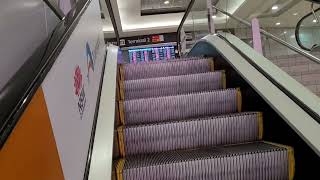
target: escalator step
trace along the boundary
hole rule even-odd
[[[213,71],[213,60],[211,59],[201,59],[197,60],[189,60],[185,61],[181,60],[177,61],[166,61],[164,64],[163,62],[159,63],[147,63],[135,65],[124,65],[120,66],[120,79],[123,80],[127,80],[142,79],[158,77],[174,76],[181,75],[201,73]]]
[[[122,125],[132,125],[146,123],[154,123],[167,121],[171,120],[175,120],[191,118],[195,118],[201,116],[206,116],[224,114],[237,112],[241,112],[241,107],[242,101],[240,89],[228,89],[224,90],[218,90],[209,92],[205,92],[163,97],[129,100],[119,102],[119,107],[120,121]]]
[[[175,95],[196,92],[208,91],[220,89],[225,88],[226,84],[225,71],[217,71],[215,72],[211,72],[205,73],[176,76],[163,77],[146,79],[123,81],[120,82],[120,94],[122,100],[126,99],[126,100],[142,98],[154,97]]]
[[[182,121],[134,126],[124,127],[122,126],[117,129],[119,140],[120,150],[122,157],[129,155],[151,153],[174,150],[192,148],[230,144],[249,142],[260,140],[262,139],[263,124],[262,119],[262,113],[258,112],[252,112],[248,113],[240,113],[221,116],[199,118]]]
[[[120,159],[116,166],[117,180],[135,180],[139,179],[148,180],[179,179],[187,180],[204,179],[212,180],[213,179],[224,179],[251,180],[274,179],[280,180],[287,179],[292,180],[294,176],[294,153],[292,148],[287,146],[265,142],[254,142],[245,144],[206,148],[155,153],[155,154],[129,156],[124,159]]]

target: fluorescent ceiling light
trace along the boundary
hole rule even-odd
[[[218,16],[214,15],[213,14],[212,18],[216,18]]]
[[[272,6],[272,10],[277,10],[279,7],[277,5],[273,5],[275,6]]]
[[[294,38],[295,38],[295,35],[292,35],[289,37]]]
[[[164,4],[168,4],[171,3],[167,0],[168,1],[164,1]]]
[[[284,31],[283,33],[286,34],[288,32]]]
[[[282,23],[278,22],[276,24],[277,26],[281,24]]]
[[[299,15],[298,14],[297,12],[292,14],[295,16]]]
[[[314,18],[312,22],[315,23],[318,21],[315,19]]]

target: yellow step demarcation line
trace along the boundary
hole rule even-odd
[[[120,149],[119,148],[120,144],[119,146],[118,134],[117,130],[115,130],[114,137],[114,142],[115,146],[113,150],[114,151],[113,154],[113,158],[118,158],[120,155]]]
[[[123,180],[123,173],[122,175],[123,171],[125,160],[126,159],[122,158],[118,160],[116,167],[117,180]]]
[[[226,74],[225,70],[221,70],[222,75],[221,76],[222,81],[221,79],[222,82],[222,88],[225,89],[226,89]]]
[[[120,80],[118,79],[117,78],[116,85],[116,99],[117,101],[120,100],[120,88],[119,84]]]
[[[124,101],[119,101],[119,110],[120,120],[120,124],[125,125],[125,119],[124,121],[125,116]]]
[[[289,180],[293,180],[294,179],[295,169],[295,164],[294,151],[293,147],[289,146],[276,143],[267,141],[262,141],[264,142],[268,144],[269,144],[287,149],[288,153],[288,162],[289,160],[288,164],[289,176]]]
[[[120,80],[125,80],[124,75],[125,74],[124,69],[124,65],[121,64],[119,68],[120,74]]]
[[[120,100],[124,100],[124,95],[125,97],[124,93],[125,95],[125,81],[124,80],[120,80],[119,82],[120,90]]]
[[[117,125],[121,125],[120,112],[120,107],[119,102],[121,101],[117,101],[116,103],[117,107],[116,109],[117,113],[117,120],[116,118],[117,122]]]
[[[111,179],[113,180],[117,180],[117,176],[116,178],[117,174],[115,168],[116,167],[112,167],[112,174]]]
[[[258,112],[258,128],[259,132],[258,137],[259,140],[262,140],[263,136],[263,113],[262,112]]]
[[[240,112],[242,111],[242,97],[240,88],[236,88],[237,94],[237,99],[236,97],[237,103],[237,111]]]
[[[124,135],[124,126],[120,126],[117,128],[118,140],[120,155],[121,157],[125,157],[125,150]]]
[[[214,62],[213,58],[211,58],[207,60],[208,62],[209,68],[211,72],[214,72]]]

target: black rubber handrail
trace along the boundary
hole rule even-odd
[[[177,49],[179,53],[181,52],[180,49],[181,48],[180,45],[180,35],[181,35],[180,33],[184,23],[188,16],[192,8],[195,1],[196,0],[191,0],[188,5],[187,10],[186,10],[184,15],[181,21],[177,30]],[[180,57],[180,54],[179,55]]]
[[[1,149],[15,126],[17,122],[37,90],[38,89],[60,53],[79,21],[81,17],[91,2],[91,0],[79,0],[63,20],[61,20],[55,28],[50,37],[47,38],[26,61],[22,66],[9,81],[0,91],[0,122],[2,125],[0,128],[0,149]]]
[[[296,26],[295,31],[295,36],[297,43],[301,49],[308,51],[310,51],[313,49],[304,46],[301,41],[300,38],[300,30],[302,22],[307,18],[313,15],[313,12],[309,12],[311,13],[309,13],[300,19]],[[317,8],[314,12],[316,12],[320,10],[320,8]]]

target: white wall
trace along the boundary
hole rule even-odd
[[[89,145],[97,98],[105,51],[105,47],[102,30],[102,25],[100,15],[100,10],[98,0],[93,0],[82,16],[78,24],[57,59],[52,68],[46,77],[42,85],[53,131],[56,142],[64,176],[66,180],[79,180],[83,179]],[[90,57],[87,53],[87,47],[89,47],[89,51],[92,56],[92,62]],[[85,93],[81,94],[82,90]]]

